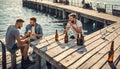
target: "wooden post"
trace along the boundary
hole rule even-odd
[[[40,9],[42,13],[43,6],[41,4]]]
[[[63,10],[62,15],[63,20],[67,19],[66,18],[66,14],[65,10]],[[67,23],[63,23],[64,29],[65,29]]]
[[[112,5],[112,13],[113,11],[113,6],[115,5]]]
[[[52,65],[52,69],[56,69],[57,68]]]
[[[57,9],[55,7],[55,14],[57,17]]]
[[[38,7],[39,7],[38,3],[36,3],[36,9],[38,12]]]
[[[36,63],[36,69],[42,69],[41,66],[41,58],[37,53],[36,56],[36,61],[35,59]]]
[[[47,4],[46,9],[46,13],[49,13],[49,6]]]
[[[63,15],[62,13],[63,17],[61,18],[66,19],[66,14],[64,9],[63,11]]]
[[[52,65],[47,61],[46,60],[47,69],[52,69]]]
[[[6,63],[6,49],[4,43],[0,40],[2,47],[2,69],[6,69],[7,68]]]
[[[11,69],[17,69],[16,64],[16,53],[14,52],[15,53],[11,53]]]
[[[107,5],[105,3],[105,14],[107,10]]]
[[[48,12],[50,15],[50,9],[51,9],[48,5]]]

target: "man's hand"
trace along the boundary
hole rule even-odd
[[[34,36],[39,39],[39,38],[43,36],[42,34],[32,34],[32,36]]]
[[[30,43],[30,38],[27,38],[23,41],[26,43]]]
[[[64,34],[66,34],[66,28],[63,33]]]
[[[25,36],[21,35],[20,36],[20,40],[22,40],[26,38]]]
[[[33,34],[31,35],[36,37],[38,35],[35,34]]]
[[[69,22],[70,26],[74,27],[73,26],[73,23]]]

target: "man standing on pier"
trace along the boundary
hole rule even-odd
[[[42,28],[40,24],[36,23],[36,19],[37,18],[33,17],[31,18],[30,19],[30,25],[29,23],[26,27],[25,35],[27,36],[29,31],[31,32],[31,34],[30,38],[33,40],[35,40],[40,38],[44,35],[43,34]]]
[[[77,38],[77,34],[83,34],[82,24],[81,21],[77,20],[76,18],[76,14],[75,13],[71,13],[70,15],[69,13],[69,20],[67,24],[66,29],[64,31],[64,35],[67,31],[68,32],[69,29],[71,29],[74,35],[74,36],[71,37],[73,38]]]
[[[30,61],[28,56],[28,52],[30,39],[28,38],[24,39],[20,37],[20,33],[18,29],[21,29],[22,25],[23,27],[24,20],[22,19],[17,19],[15,25],[10,25],[7,30],[6,35],[6,46],[8,50],[8,52],[9,50],[11,54],[14,53],[19,49],[20,49],[22,57],[21,64],[22,67],[25,67],[22,69],[26,69],[24,68],[28,66],[25,65],[33,64],[34,63]]]

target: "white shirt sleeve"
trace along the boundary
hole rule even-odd
[[[77,25],[78,27],[82,27],[82,22],[78,20],[77,21]]]

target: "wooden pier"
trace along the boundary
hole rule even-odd
[[[120,17],[114,16],[110,14],[103,13],[99,13],[99,12],[93,10],[85,9],[78,7],[67,5],[45,1],[23,1],[23,6],[33,9],[38,10],[36,11],[44,12],[49,14],[54,15],[57,17],[61,17],[63,19],[67,19],[68,14],[72,12],[78,13],[76,14],[78,15],[77,17],[78,19],[84,22],[90,21],[88,20],[93,20],[98,23],[108,24],[112,24],[108,26],[107,26],[102,29],[95,32],[89,35],[85,36],[85,45],[83,46],[77,46],[76,43],[76,39],[70,39],[69,37],[69,42],[65,44],[63,39],[64,37],[65,36],[60,34],[59,37],[59,41],[56,42],[54,38],[54,35],[49,36],[41,40],[40,41],[38,45],[32,45],[32,48],[30,48],[30,52],[33,51],[33,49],[34,47],[34,51],[37,54],[36,59],[37,59],[36,63],[37,64],[33,67],[39,69],[43,69],[41,66],[41,58],[47,61],[51,64],[53,68],[60,69],[99,69],[119,69],[120,67],[120,28]],[[114,59],[113,63],[108,63],[107,60],[108,56],[108,52],[110,48],[112,40],[113,42],[114,40],[114,48],[115,52]],[[10,67],[10,53],[7,53],[7,66]],[[21,55],[18,51],[17,53],[17,64],[19,64],[21,59]],[[2,68],[2,64],[0,64],[0,68]],[[1,63],[3,61],[1,60],[0,60]],[[0,58],[2,58],[1,55]]]
[[[44,39],[48,41],[46,42],[40,41],[41,44],[38,44],[38,45],[34,47],[34,53],[35,51],[37,55],[36,60],[37,65],[37,69],[43,69],[40,66],[41,63],[37,60],[41,60],[41,58],[43,58],[47,61],[54,67],[57,69],[89,69],[87,68],[94,69],[101,69],[99,68],[106,69],[106,68],[109,69],[112,67],[113,69],[117,68],[117,69],[119,68],[120,60],[119,61],[120,55],[120,41],[119,43],[120,35],[120,25],[119,23],[115,23],[117,24],[110,25],[108,29],[109,31],[105,37],[105,39],[102,39],[101,36],[100,31],[98,31],[92,34],[85,37],[85,45],[81,46],[77,46],[76,43],[76,39],[69,39],[69,41],[68,43],[64,43],[64,35],[59,35],[59,41],[56,42],[54,38],[54,36],[46,39]],[[110,65],[107,61],[108,57],[108,52],[110,48],[112,40],[113,41],[115,41],[114,47],[115,45],[115,50],[114,63],[110,63]]]

